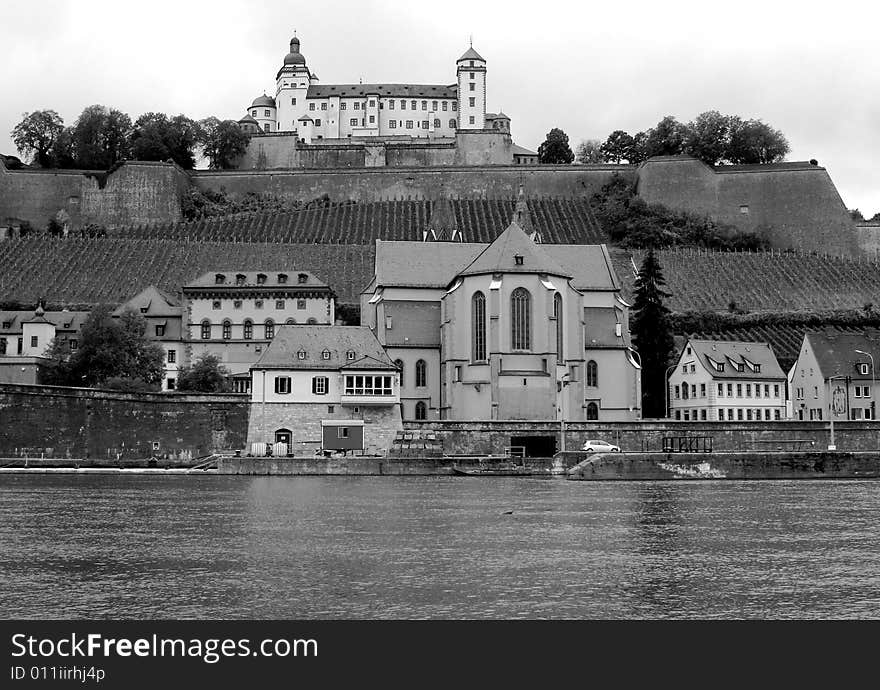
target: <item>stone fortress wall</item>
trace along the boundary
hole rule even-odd
[[[525,166],[492,164],[493,153],[482,145],[433,150],[429,145],[411,146],[390,142],[374,147],[364,145],[363,150],[325,144],[307,154],[325,161],[347,161],[344,168],[273,168],[246,170],[185,172],[171,163],[126,162],[108,174],[83,171],[6,170],[0,162],[0,239],[18,221],[27,220],[37,229],[45,228],[49,218],[62,210],[68,214],[73,232],[91,222],[113,227],[180,221],[182,196],[189,187],[226,192],[233,200],[249,193],[268,194],[294,201],[307,202],[327,194],[332,201],[370,202],[397,199],[436,199],[440,194],[450,197],[514,198],[521,184],[528,196],[589,197],[617,173],[637,183],[638,193],[644,200],[710,216],[743,230],[768,233],[775,249],[795,249],[848,256],[860,253],[859,234],[825,167],[806,163],[711,168],[689,157],[654,158],[638,167],[626,165],[562,166]],[[424,161],[454,152],[457,164],[424,165]],[[490,134],[474,132],[460,135],[475,142]],[[385,165],[368,165],[366,157],[384,158]],[[284,138],[260,137],[267,142]]]

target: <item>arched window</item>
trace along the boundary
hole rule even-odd
[[[415,387],[427,387],[427,366],[425,360],[420,359],[416,362],[415,369]]]
[[[598,420],[598,405],[594,402],[590,402],[587,406],[587,420]]]
[[[415,411],[415,420],[425,420],[427,417],[427,405],[422,401],[416,402]]]
[[[211,335],[211,324],[210,320],[206,319],[201,322],[201,339],[210,339]]]
[[[586,385],[589,387],[598,387],[598,370],[597,363],[593,360],[589,360],[586,366]]]
[[[253,335],[253,323],[250,319],[244,320],[243,331],[244,339],[248,340],[252,339]]]
[[[531,347],[530,328],[531,314],[531,299],[530,294],[525,288],[516,288],[511,295],[511,346],[513,350],[529,350]]]
[[[232,323],[228,320],[224,320],[222,324],[222,337],[225,341],[231,339],[232,335]]]
[[[264,326],[264,335],[265,339],[270,340],[274,338],[275,330],[275,325],[273,319],[266,319]]]
[[[292,432],[288,429],[284,428],[276,430],[275,435],[275,442],[290,445],[292,440]]]
[[[486,360],[486,332],[485,309],[485,297],[483,293],[478,291],[472,296],[472,357],[473,361],[482,361]]]
[[[456,119],[453,118],[449,120],[449,128],[454,129],[456,128]]]
[[[564,364],[564,348],[563,325],[563,303],[561,295],[557,292],[554,297],[554,316],[556,320],[556,340],[557,364]]]
[[[296,320],[293,318],[289,318],[285,321],[285,325],[294,325],[296,324]]]
[[[441,126],[441,122],[439,118],[438,118],[434,120],[434,127],[436,128],[440,128]]]
[[[402,360],[398,359],[394,363],[395,367],[398,369],[400,377],[400,386],[403,387],[404,383],[404,364]]]
[[[311,318],[308,318],[306,323],[309,325],[317,325],[317,319],[313,317],[309,317]]]

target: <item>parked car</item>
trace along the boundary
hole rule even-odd
[[[609,443],[603,440],[594,439],[586,441],[582,447],[582,451],[597,452],[620,452],[620,447]]]

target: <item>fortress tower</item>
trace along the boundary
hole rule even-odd
[[[273,131],[293,131],[299,128],[299,119],[306,114],[307,107],[306,103],[309,87],[317,81],[306,65],[306,60],[300,51],[300,40],[295,36],[291,39],[289,52],[284,58],[283,63],[276,76],[276,91],[275,102],[277,106],[277,125]]]
[[[459,129],[466,130],[480,130],[485,128],[486,102],[486,62],[471,46],[466,53],[457,60],[457,75],[459,110]]]

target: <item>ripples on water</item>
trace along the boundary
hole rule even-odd
[[[195,476],[0,476],[0,618],[616,618],[880,618],[880,533],[876,521],[880,481],[632,482],[595,483],[507,478],[291,478]]]

